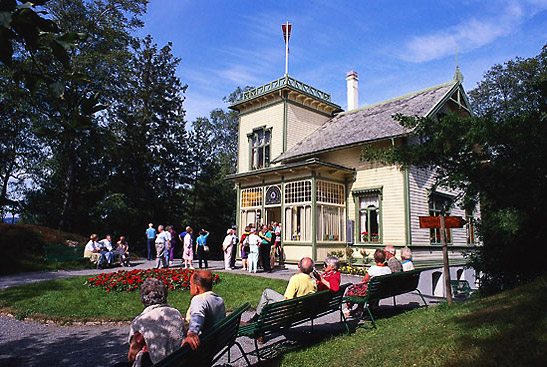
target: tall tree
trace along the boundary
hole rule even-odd
[[[50,86],[51,93],[38,93],[34,103],[42,115],[47,116],[42,121],[39,131],[51,152],[50,160],[55,169],[49,176],[43,172],[36,172],[36,181],[42,181],[49,191],[55,191],[51,198],[59,198],[55,205],[61,208],[57,218],[59,228],[70,229],[76,218],[80,220],[79,227],[86,223],[89,216],[76,217],[73,211],[75,207],[89,207],[90,203],[75,201],[77,195],[81,198],[82,185],[88,180],[91,186],[97,184],[90,180],[89,170],[97,161],[90,161],[88,154],[90,150],[101,150],[104,139],[102,136],[107,133],[100,122],[105,115],[93,115],[103,108],[99,103],[112,104],[123,87],[120,76],[127,72],[127,66],[125,62],[129,55],[129,47],[132,40],[132,32],[143,23],[138,19],[146,9],[147,0],[110,0],[106,1],[62,0],[47,3],[46,7],[52,20],[62,29],[70,29],[75,31],[66,41],[79,37],[79,42],[70,48],[66,56],[61,58],[61,63],[52,63],[50,50],[42,50],[29,56],[33,61],[27,74],[41,74],[52,80],[61,75],[61,80]],[[85,32],[86,36],[78,36]],[[86,162],[91,166],[84,166]],[[102,157],[94,155],[90,157]],[[76,191],[77,185],[80,191]]]
[[[172,55],[172,44],[170,43],[159,49],[150,35],[136,43],[134,53],[129,62],[131,73],[126,75],[127,88],[123,91],[113,110],[111,127],[117,142],[117,148],[112,152],[115,163],[110,188],[106,197],[108,205],[99,202],[99,212],[109,211],[113,208],[118,208],[118,212],[125,213],[121,218],[115,211],[109,215],[102,215],[105,226],[117,225],[116,229],[125,233],[139,233],[151,219],[165,223],[179,224],[184,213],[183,194],[184,189],[190,182],[188,167],[187,134],[185,126],[183,103],[185,98],[183,94],[187,88],[176,75],[176,70],[181,60]],[[118,216],[118,221],[111,220]]]

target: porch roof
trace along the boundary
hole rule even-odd
[[[245,181],[251,178],[261,178],[270,175],[281,175],[284,173],[292,172],[299,169],[316,170],[325,170],[331,173],[341,172],[345,176],[352,176],[356,173],[355,169],[323,161],[316,158],[311,158],[309,159],[280,165],[272,166],[267,168],[245,172],[228,175],[225,178],[236,182]]]

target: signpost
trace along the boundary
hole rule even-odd
[[[449,267],[448,252],[446,240],[446,228],[462,228],[467,223],[463,218],[454,216],[419,216],[420,224],[420,228],[433,228],[440,229],[440,233],[443,255],[443,263],[447,303],[452,306],[452,298]]]

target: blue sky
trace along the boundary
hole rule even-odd
[[[455,48],[458,48],[458,61],[466,90],[473,89],[485,71],[495,64],[504,62],[517,56],[530,57],[537,55],[547,40],[547,0],[495,1],[482,0],[438,1],[309,1],[222,1],[152,0],[144,20],[146,25],[139,35],[151,34],[160,46],[172,41],[174,55],[182,59],[177,74],[187,86],[185,107],[189,123],[199,116],[207,116],[212,109],[227,106],[221,100],[239,86],[259,86],[284,75],[285,57],[281,25],[288,20],[293,26],[290,44],[289,76],[331,94],[332,101],[346,108],[346,71],[355,70],[359,73],[359,107],[450,81],[455,69]]]

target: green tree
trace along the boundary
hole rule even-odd
[[[419,144],[407,144],[385,151],[364,151],[364,158],[434,169],[436,184],[458,189],[464,194],[464,203],[470,206],[480,200],[482,221],[480,231],[484,245],[470,256],[470,264],[483,273],[482,288],[501,289],[526,281],[545,272],[546,266],[541,262],[535,263],[528,261],[531,254],[538,254],[547,234],[545,208],[547,204],[547,143],[547,98],[546,45],[539,56],[529,59],[520,59],[496,66],[486,73],[485,80],[472,92],[474,107],[479,117],[462,118],[452,114],[436,120],[401,116],[397,117],[403,126],[413,129],[415,137],[408,140]]]
[[[183,94],[187,88],[176,75],[176,68],[181,60],[172,56],[172,43],[160,48],[154,43],[150,35],[136,43],[134,53],[129,62],[131,73],[127,75],[126,88],[114,107],[114,113],[111,117],[111,127],[116,139],[116,148],[111,151],[115,163],[109,190],[104,200],[98,203],[96,210],[103,219],[101,225],[127,233],[142,233],[148,222],[179,225],[184,213],[184,190],[190,182],[188,159],[187,133],[185,126],[183,103],[185,99]],[[119,209],[112,212],[113,206]]]
[[[54,168],[50,171],[36,170],[34,179],[42,184],[38,192],[50,192],[53,206],[61,209],[48,216],[49,221],[56,219],[58,228],[84,230],[89,220],[92,202],[85,200],[85,193],[93,193],[93,198],[104,183],[105,171],[101,174],[90,171],[94,168],[107,170],[102,153],[109,139],[105,119],[108,113],[96,114],[100,110],[115,103],[117,96],[123,88],[122,76],[130,72],[125,62],[130,54],[129,47],[133,39],[132,32],[143,24],[139,19],[146,9],[146,0],[110,0],[106,1],[62,0],[45,4],[51,18],[60,28],[74,30],[63,40],[73,42],[74,46],[61,44],[69,50],[59,63],[51,63],[55,49],[41,49],[28,55],[20,55],[33,60],[25,71],[25,75],[40,75],[41,79],[58,80],[49,86],[48,92],[38,90],[33,97],[33,103],[43,117],[36,120],[42,122],[37,130],[50,152],[44,165]],[[76,216],[73,208],[87,208],[87,215]],[[28,209],[39,208],[36,202],[29,201]],[[40,195],[33,194],[28,196],[40,201]],[[86,37],[81,36],[85,31]]]

